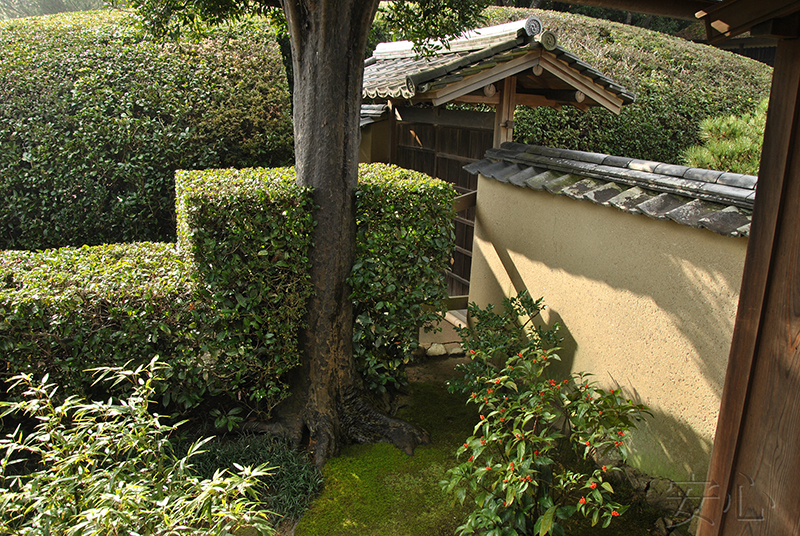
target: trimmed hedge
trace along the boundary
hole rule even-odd
[[[205,322],[206,328],[216,336],[203,349],[206,360],[214,363],[218,374],[227,381],[229,394],[241,386],[243,390],[235,395],[235,399],[268,400],[267,409],[287,394],[278,377],[301,362],[296,338],[302,325],[306,303],[311,294],[308,253],[314,224],[310,189],[296,186],[294,170],[290,168],[233,170],[179,171],[176,177],[179,246],[191,261],[191,271],[198,284],[198,292],[203,302],[208,303],[213,312]]]
[[[182,377],[200,375],[200,370],[193,363],[205,334],[202,325],[196,324],[194,311],[197,307],[195,288],[189,277],[190,272],[173,244],[153,243],[132,244],[71,248],[38,252],[8,251],[0,252],[0,349],[3,355],[2,375],[5,379],[21,372],[48,374],[62,389],[83,394],[91,391],[92,375],[84,372],[88,368],[126,363],[145,364],[155,355],[161,355],[172,368],[171,373]],[[163,394],[167,403],[171,397],[189,407],[200,397],[192,391],[191,379],[164,383],[169,387]]]
[[[310,290],[308,253],[314,224],[310,190],[295,185],[293,168],[232,170],[182,171],[177,174],[179,244],[149,243],[71,248],[38,252],[0,251],[0,348],[4,356],[0,377],[6,378],[19,372],[47,373],[68,391],[91,392],[91,376],[83,370],[104,365],[145,364],[156,354],[169,366],[160,401],[170,408],[184,410],[203,404],[227,407],[243,405],[266,415],[287,393],[280,376],[300,362],[297,340]],[[357,193],[358,233],[357,259],[351,279],[356,310],[356,355],[371,388],[378,390],[402,380],[402,365],[410,359],[420,326],[435,319],[447,295],[443,276],[452,243],[452,188],[440,181],[393,166],[371,165],[361,167],[362,183]]]
[[[418,331],[422,327],[430,328],[441,316],[448,295],[443,273],[449,266],[454,239],[452,205],[456,192],[450,185],[421,173],[393,166],[372,164],[360,166],[360,185],[356,195],[357,226],[356,257],[350,282],[354,307],[354,352],[360,369],[370,389],[383,392],[387,386],[396,386],[405,380],[403,369],[418,346]]]
[[[215,30],[198,42],[155,44],[134,27],[135,19],[120,11],[70,14],[0,22],[0,191],[5,201],[0,209],[0,249],[38,249],[74,245],[143,241],[173,241],[175,236],[174,170],[179,169],[286,165],[294,158],[289,96],[277,41],[267,23],[250,20]]]

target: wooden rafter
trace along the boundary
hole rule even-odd
[[[435,107],[447,103],[457,98],[521,72],[536,65],[541,54],[541,49],[536,49],[522,56],[483,71],[440,89],[417,95],[418,98],[431,100]]]
[[[538,77],[546,73],[569,87],[570,91],[579,92],[586,99],[579,102],[568,102],[575,99],[566,99],[560,100],[550,95],[536,95],[517,93],[515,103],[532,107],[543,106],[559,107],[567,102],[584,111],[592,104],[601,105],[616,114],[620,113],[623,102],[619,97],[597,84],[587,76],[583,75],[549,52],[537,49],[517,58],[467,77],[460,81],[439,89],[420,94],[411,100],[418,102],[431,102],[435,107],[449,102],[482,103],[496,105],[500,102],[498,95],[487,96],[481,94],[483,88],[501,81],[509,77],[528,72]],[[547,85],[540,85],[541,89],[560,91]]]
[[[709,44],[717,44],[729,38],[750,30],[753,26],[797,12],[800,7],[798,0],[772,0],[768,2],[761,0],[726,0],[716,5],[697,12],[696,17],[705,21]]]
[[[552,54],[544,52],[539,60],[539,65],[543,67],[545,70],[554,75],[570,86],[584,93],[588,98],[605,107],[614,113],[620,114],[623,102],[620,98],[594,83],[592,79],[570,68],[568,64],[558,59]]]
[[[585,5],[617,9],[624,11],[635,12],[688,20],[694,20],[696,12],[708,8],[716,3],[712,0],[680,0],[676,1],[650,0],[578,0],[571,3]]]

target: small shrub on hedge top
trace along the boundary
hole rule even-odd
[[[403,380],[402,371],[418,344],[418,330],[423,326],[430,328],[440,317],[447,295],[443,273],[448,268],[453,242],[452,205],[456,192],[448,184],[420,173],[393,166],[373,164],[360,166],[360,181],[356,196],[357,229],[356,258],[350,280],[354,309],[354,351],[361,371],[371,389],[381,391]]]
[[[174,169],[288,165],[293,156],[289,95],[277,43],[268,23],[249,20],[214,31],[198,42],[155,44],[135,28],[133,19],[123,12],[94,12],[0,22],[0,177],[0,195],[5,201],[0,209],[0,249],[40,249],[70,245],[175,240]]]

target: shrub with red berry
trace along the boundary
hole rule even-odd
[[[520,309],[530,318],[543,308],[542,300],[534,302],[525,293],[504,303],[505,312],[490,322],[494,326],[506,326],[502,331],[506,337],[519,337],[513,341],[504,341],[494,333],[494,347],[474,341],[465,341],[465,346],[472,346],[472,362],[466,368],[465,379],[450,385],[469,394],[468,402],[478,405],[480,416],[473,433],[457,451],[458,458],[469,458],[448,472],[441,486],[463,503],[469,496],[477,505],[459,530],[461,534],[481,533],[503,535],[530,534],[558,536],[564,534],[563,521],[578,513],[606,526],[628,508],[613,501],[613,486],[605,479],[607,472],[620,469],[607,465],[597,467],[585,461],[613,452],[623,461],[627,456],[626,437],[630,428],[648,412],[647,408],[623,397],[621,389],[606,391],[588,379],[589,374],[574,374],[565,380],[547,377],[547,367],[559,358],[551,342],[557,341],[557,328],[524,331],[525,324],[519,324]],[[502,364],[498,363],[498,351],[515,349]],[[569,465],[567,451],[583,463]],[[480,311],[473,303],[469,312],[478,318]],[[477,326],[469,331],[472,338],[480,334],[481,329]]]

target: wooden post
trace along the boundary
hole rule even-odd
[[[514,118],[514,114],[516,102],[516,76],[510,76],[503,79],[500,91],[500,101],[496,108],[495,115],[494,137],[493,146],[498,148],[503,143],[507,141],[513,141]]]
[[[800,501],[797,493],[800,488],[800,212],[796,207],[800,194],[800,40],[781,40],[778,45],[757,193],[736,321],[709,472],[697,536],[800,536]]]
[[[398,141],[397,128],[397,108],[396,104],[393,100],[389,99],[387,103],[389,115],[389,123],[388,127],[389,131],[389,163],[393,164],[397,164],[397,145]]]

